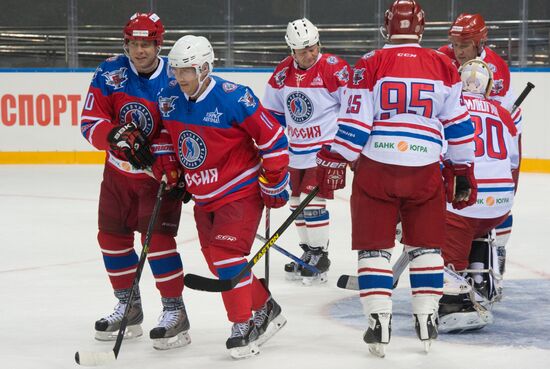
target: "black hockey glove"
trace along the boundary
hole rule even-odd
[[[117,126],[111,130],[107,138],[111,148],[114,152],[122,153],[134,168],[139,169],[145,169],[150,167],[154,164],[155,159],[151,152],[147,139],[142,133],[134,122],[130,122],[121,126]]]
[[[179,178],[176,184],[169,190],[167,194],[171,199],[175,200],[179,200],[181,201],[185,204],[189,202],[192,198],[192,196],[186,189],[186,182],[185,184],[184,174],[182,173]]]

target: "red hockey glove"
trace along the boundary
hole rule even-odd
[[[290,176],[287,170],[285,170],[278,174],[270,173],[261,174],[259,178],[259,182],[262,198],[266,207],[271,208],[279,208],[285,205],[289,199],[289,194],[287,190],[287,185],[288,185]]]
[[[321,150],[317,154],[316,162],[317,164],[317,180],[319,188],[319,194],[322,196],[330,191],[345,188],[346,169],[348,162],[339,154],[330,152],[329,147],[324,145]]]
[[[146,138],[133,121],[124,125],[115,127],[109,132],[107,139],[110,144],[111,150],[120,154],[127,159],[134,168],[139,169],[145,169],[153,165],[154,159]]]
[[[163,131],[160,136],[160,137],[154,140],[151,146],[151,150],[155,158],[152,168],[153,173],[156,179],[160,181],[164,175],[166,175],[167,189],[171,189],[177,186],[182,170],[181,170],[171,142],[168,133]]]
[[[477,185],[474,174],[474,164],[452,164],[447,160],[442,171],[445,185],[446,197],[447,202],[451,202],[454,209],[461,209],[475,204],[477,199]]]

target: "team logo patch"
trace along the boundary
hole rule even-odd
[[[211,123],[219,124],[220,122],[220,118],[223,113],[219,112],[217,108],[218,107],[216,107],[214,112],[207,112],[204,118],[203,119],[204,122]]]
[[[178,140],[178,155],[183,166],[188,169],[195,169],[201,166],[205,161],[207,153],[207,149],[204,140],[194,132],[189,130],[185,130],[180,133]]]
[[[498,94],[502,91],[504,87],[503,83],[503,79],[498,79],[500,80],[494,80],[493,82],[492,93],[494,94]]]
[[[159,109],[163,117],[165,118],[169,117],[169,113],[175,110],[175,100],[178,99],[178,96],[172,96],[168,97],[159,97],[158,101]]]
[[[338,71],[334,73],[334,75],[339,81],[347,83],[349,79],[349,74],[348,69],[345,65],[343,68]]]
[[[353,78],[353,85],[358,85],[364,78],[364,76],[365,68],[361,68],[357,69],[354,69]]]
[[[324,84],[323,80],[322,79],[318,74],[312,81],[311,84],[311,86],[323,86]]]
[[[329,56],[327,59],[327,63],[330,64],[337,64],[338,62],[338,58],[334,56]]]
[[[224,82],[222,85],[223,90],[227,93],[229,93],[235,91],[238,87],[236,84],[228,82]]]
[[[242,103],[247,107],[254,107],[256,106],[256,102],[254,98],[247,88],[245,94],[239,98],[238,102]]]
[[[365,59],[367,59],[371,57],[375,54],[375,51],[371,51],[369,52],[365,54],[364,54],[362,58]]]
[[[490,70],[494,73],[496,73],[497,69],[495,65],[491,63],[487,63],[487,66],[488,64]]]
[[[280,87],[282,87],[284,84],[285,79],[286,79],[288,67],[286,67],[282,69],[282,70],[275,74],[274,79],[276,84]]]
[[[107,86],[108,85],[114,87],[115,90],[120,88],[124,86],[122,85],[128,80],[127,75],[127,67],[123,67],[119,69],[111,72],[106,72],[101,75],[105,77]]]
[[[287,107],[293,120],[297,123],[303,123],[307,121],[312,116],[313,112],[313,105],[310,99],[307,95],[300,91],[295,91],[288,95],[287,100]]]
[[[134,102],[125,104],[120,110],[120,114],[119,115],[121,124],[128,124],[126,123],[134,122],[147,137],[152,133],[153,129],[153,120],[152,115],[148,108],[144,105],[140,103]]]

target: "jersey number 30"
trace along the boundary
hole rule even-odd
[[[488,157],[500,160],[504,160],[508,156],[503,131],[503,124],[496,120],[488,117],[485,118],[485,124],[483,124],[483,118],[479,116],[471,114],[471,119],[475,126],[475,134],[474,138],[475,146],[475,156],[480,157],[486,154]],[[485,135],[483,135],[484,127],[485,129]]]

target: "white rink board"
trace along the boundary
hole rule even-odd
[[[19,151],[24,152],[51,151],[93,151],[93,149],[82,137],[79,130],[79,116],[93,72],[53,72],[49,73],[37,72],[2,72],[0,76],[0,151],[7,152]],[[529,80],[536,86],[524,103],[523,155],[527,158],[550,159],[550,130],[545,106],[550,100],[550,73],[542,72],[512,72],[512,88],[518,96]],[[261,100],[270,72],[223,72],[215,74],[232,81],[249,86]]]

